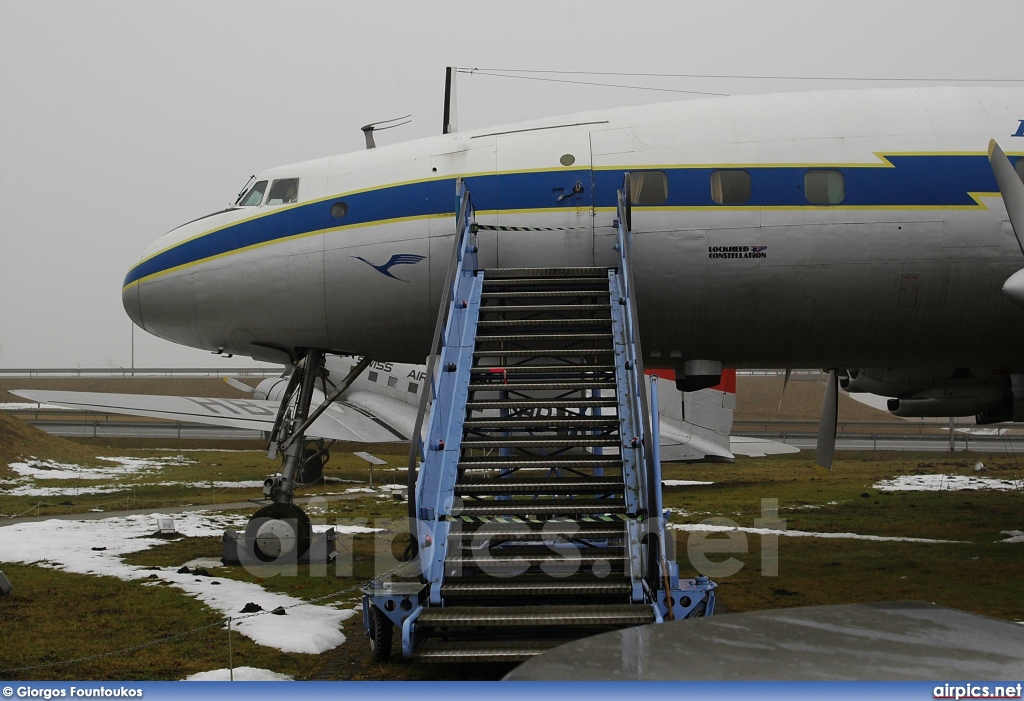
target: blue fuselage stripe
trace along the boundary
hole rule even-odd
[[[128,272],[124,286],[152,275],[248,247],[341,226],[363,225],[397,219],[453,214],[457,206],[454,178],[405,184],[356,193],[286,209],[229,226],[181,243],[144,261]],[[970,193],[999,192],[987,157],[980,155],[911,155],[887,157],[892,165],[817,167],[842,171],[845,181],[845,198],[839,207],[958,207],[978,205]],[[568,169],[564,170],[472,176],[466,179],[478,211],[567,209],[579,206],[613,207],[625,170]],[[808,207],[804,194],[804,176],[809,166],[743,167],[751,176],[751,198],[744,206],[770,208]],[[710,176],[715,171],[723,168],[663,168],[669,180],[669,197],[662,207],[717,207],[711,196]],[[343,219],[335,219],[330,212],[333,203],[343,199],[349,208]],[[571,195],[577,181],[583,186],[583,195]]]

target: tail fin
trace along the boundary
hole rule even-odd
[[[671,381],[659,384],[659,409],[661,416],[661,456],[664,461],[701,461],[730,462],[735,459],[730,447],[730,435],[732,428],[735,406],[736,370],[724,369],[722,375],[722,382],[714,387],[694,392],[680,392]],[[667,380],[674,380],[674,371],[657,369],[648,372]]]

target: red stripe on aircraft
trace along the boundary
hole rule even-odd
[[[719,384],[710,388],[716,390],[732,394],[736,394],[736,369],[722,369],[721,380]],[[676,375],[674,369],[668,368],[646,368],[644,374],[651,375],[656,374],[660,379],[669,380],[675,380]]]

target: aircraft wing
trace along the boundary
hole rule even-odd
[[[12,390],[13,394],[37,402],[49,403],[74,409],[183,421],[265,431],[272,430],[279,403],[275,401],[251,399],[233,399],[61,391]],[[415,408],[407,429],[402,422],[406,418],[394,406],[402,403],[381,397],[379,402],[372,403],[346,400],[332,405],[306,432],[308,437],[370,443],[408,440],[415,417]]]
[[[732,453],[753,457],[763,457],[768,455],[787,454],[800,452],[799,448],[775,441],[751,437],[732,435],[730,439],[730,449]]]
[[[769,440],[731,435],[735,405],[735,371],[727,370],[722,376],[727,380],[720,386],[693,392],[680,392],[671,381],[659,382],[660,442],[661,459],[666,462],[732,462],[736,454],[753,457],[799,452],[798,448]],[[667,370],[656,370],[655,373],[668,374]]]
[[[78,409],[265,431],[272,429],[279,403],[275,400],[237,399],[35,390],[12,390],[14,394],[33,401]],[[309,437],[369,443],[408,441],[415,425],[416,407],[375,392],[355,390],[347,392],[306,431]],[[767,440],[735,436],[728,437],[728,426],[718,427],[729,441],[727,449],[722,444],[722,435],[709,434],[705,428],[663,414],[661,425],[661,456],[664,461],[732,461],[733,453],[755,457],[774,454],[798,452],[796,448]]]

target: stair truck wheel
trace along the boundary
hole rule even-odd
[[[390,619],[376,606],[370,605],[370,627],[369,636],[373,661],[382,662],[388,660],[391,654],[394,628]]]

